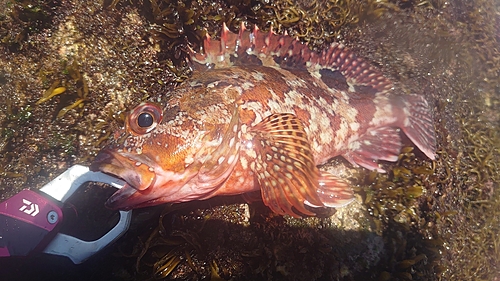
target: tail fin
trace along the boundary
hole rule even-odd
[[[423,96],[417,95],[410,95],[405,97],[406,111],[409,115],[407,121],[403,124],[402,128],[404,132],[415,145],[428,157],[433,160],[435,159],[436,145],[436,138],[434,126],[432,110]]]

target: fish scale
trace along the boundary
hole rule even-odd
[[[331,173],[319,170],[318,166],[337,156],[343,157],[353,165],[385,173],[377,161],[396,161],[402,146],[400,135],[402,131],[430,159],[435,159],[436,141],[431,107],[422,95],[400,95],[393,90],[393,83],[376,68],[340,44],[334,43],[321,52],[311,51],[307,45],[286,34],[264,33],[255,28],[249,32],[242,24],[239,33],[231,33],[224,24],[219,41],[206,36],[203,45],[203,53],[191,52],[190,58],[194,74],[168,95],[162,95],[162,106],[148,101],[133,109],[126,119],[125,126],[109,146],[102,150],[90,167],[123,178],[128,184],[106,202],[110,208],[129,209],[166,203],[174,203],[206,199],[216,196],[242,194],[260,190],[264,202],[274,213],[298,217],[315,215],[317,208],[346,206],[355,198],[349,182]]]

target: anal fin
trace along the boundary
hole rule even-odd
[[[334,208],[344,207],[350,203],[354,200],[354,193],[349,183],[342,179],[328,172],[321,171],[319,179],[319,186],[317,191],[318,195],[324,206]],[[307,201],[304,203],[312,207],[322,207],[320,206],[315,206]]]
[[[349,145],[350,150],[342,156],[355,166],[359,165],[370,170],[376,170],[379,172],[386,172],[378,166],[378,160],[384,160],[393,162],[397,160],[402,146],[399,129],[391,127],[381,127],[374,130],[368,131],[357,140]]]

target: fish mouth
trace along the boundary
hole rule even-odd
[[[98,154],[93,162],[90,166],[90,171],[100,171],[122,179],[126,182],[125,186],[113,194],[106,202],[106,207],[113,209],[117,209],[126,210],[140,207],[142,205],[148,206],[147,202],[151,199],[147,196],[152,190],[157,178],[154,168],[146,163],[151,161],[145,161],[147,157],[132,157],[124,153],[119,152],[108,149],[104,149]]]

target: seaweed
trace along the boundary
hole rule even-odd
[[[187,62],[188,48],[198,49],[205,34],[217,37],[223,21],[235,33],[242,22],[297,37],[319,51],[333,41],[340,41],[380,68],[395,81],[396,92],[423,94],[434,107],[439,149],[436,161],[429,161],[418,151],[405,146],[397,163],[383,163],[388,173],[382,175],[355,168],[351,178],[359,198],[353,206],[337,210],[332,217],[296,219],[276,216],[257,203],[213,202],[182,204],[170,207],[160,219],[152,218],[151,227],[139,228],[116,246],[117,256],[107,255],[113,266],[99,269],[122,279],[221,279],[250,280],[254,277],[276,280],[354,280],[364,278],[384,280],[491,280],[498,274],[499,254],[500,203],[498,165],[500,159],[499,118],[500,25],[497,18],[498,8],[492,1],[312,1],[115,1],[64,2],[50,1],[9,2],[0,14],[0,109],[7,114],[0,115],[0,177],[1,197],[5,198],[24,188],[37,188],[74,163],[89,163],[117,127],[122,125],[127,109],[144,100],[167,94],[192,73]],[[351,168],[336,158],[332,165]],[[46,91],[46,99],[38,103]]]

